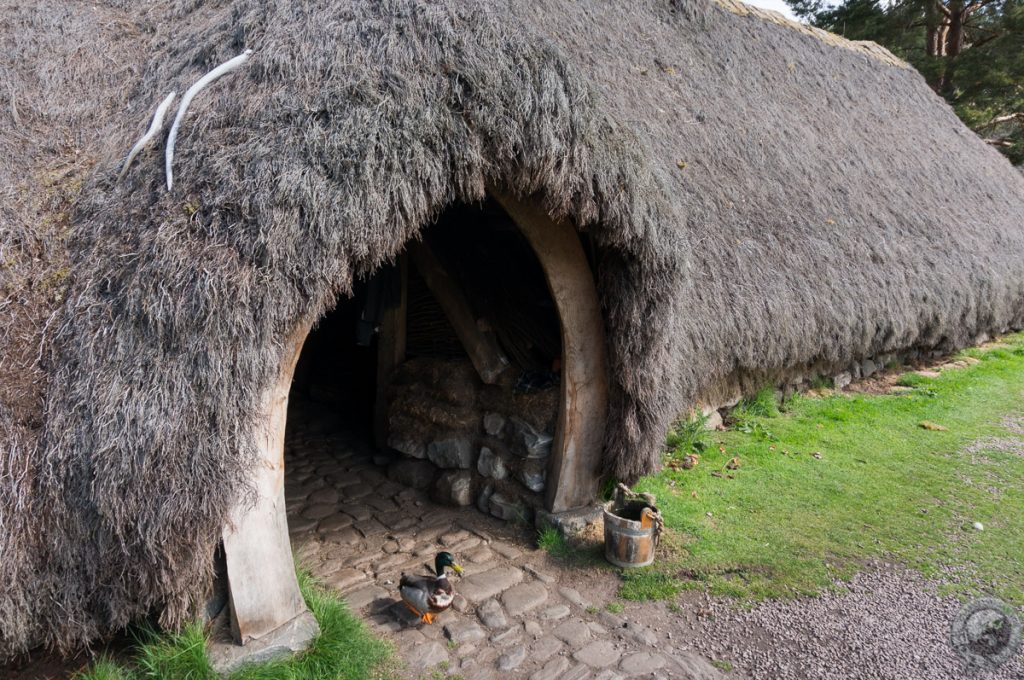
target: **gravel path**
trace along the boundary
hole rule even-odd
[[[829,593],[817,598],[787,602],[771,601],[742,612],[725,602],[711,602],[713,620],[704,631],[697,648],[710,657],[732,660],[737,670],[751,678],[843,680],[859,679],[938,680],[973,677],[983,680],[1019,680],[1024,678],[1024,654],[1020,654],[993,673],[969,676],[949,644],[950,626],[962,604],[955,598],[939,596],[936,585],[913,572],[877,563],[852,579],[844,592]]]

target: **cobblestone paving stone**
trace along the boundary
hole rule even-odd
[[[371,450],[353,437],[292,421],[287,445],[285,491],[292,546],[302,565],[340,594],[377,634],[394,641],[407,678],[458,676],[465,678],[612,680],[616,678],[693,678],[709,680],[723,677],[707,660],[634,622],[595,609],[590,602],[593,590],[576,571],[553,562],[530,544],[530,532],[484,515],[473,508],[453,509],[430,502],[426,493],[395,484],[373,463]],[[452,551],[467,570],[464,577],[452,580],[458,595],[452,608],[436,617],[434,625],[421,624],[401,603],[396,587],[403,572],[424,573],[431,568],[433,557],[441,549]]]

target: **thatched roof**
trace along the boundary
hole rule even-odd
[[[323,314],[357,277],[388,261],[450,202],[480,200],[488,183],[535,196],[552,212],[591,232],[600,252],[599,286],[609,331],[613,392],[606,467],[625,480],[652,469],[670,419],[730,375],[765,375],[813,364],[834,365],[907,347],[960,347],[979,334],[1024,324],[1024,178],[970,132],[916,74],[877,48],[840,44],[731,3],[684,0],[613,2],[406,0],[175,2],[171,8],[50,2],[0,8],[1,152],[16,162],[2,165],[0,366],[0,651],[42,642],[78,644],[155,610],[171,625],[183,621],[203,596],[215,543],[229,510],[246,493],[256,397],[273,373],[282,336],[302,316]],[[195,99],[178,143],[174,190],[165,191],[160,148],[142,155],[120,184],[114,181],[125,152],[145,129],[156,102],[246,48],[255,50],[249,64]]]

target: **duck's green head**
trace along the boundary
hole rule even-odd
[[[445,568],[450,567],[458,574],[462,575],[463,571],[461,566],[455,562],[454,556],[448,552],[444,551],[438,553],[435,558],[435,571],[438,576],[443,576],[445,573]]]

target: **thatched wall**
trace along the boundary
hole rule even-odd
[[[2,337],[18,339],[0,374],[0,550],[0,610],[0,651],[45,641],[72,646],[156,609],[168,625],[182,622],[202,597],[213,547],[230,508],[245,495],[253,454],[249,433],[260,388],[270,384],[281,340],[300,318],[323,314],[357,277],[391,258],[448,203],[480,199],[488,182],[538,197],[550,211],[590,231],[600,252],[598,277],[611,345],[613,398],[606,458],[608,470],[626,480],[653,469],[665,429],[675,415],[730,374],[853,360],[911,346],[961,346],[979,333],[1024,323],[1024,179],[966,129],[913,71],[786,27],[695,0],[615,3],[421,1],[219,2],[208,5],[182,0],[170,8],[0,6],[4,52],[0,84],[26,102],[0,114],[0,140],[19,164],[2,178],[18,186],[60,161],[78,159],[56,198],[46,199],[38,184],[6,190],[0,246],[15,263],[0,282],[19,307],[0,307]],[[141,158],[120,185],[113,181],[124,153],[146,126],[156,102],[247,47],[255,50],[250,64],[197,97],[178,143],[175,190],[166,192],[159,148]],[[62,214],[59,238],[39,237]],[[60,73],[60,59],[78,52],[70,73]]]

